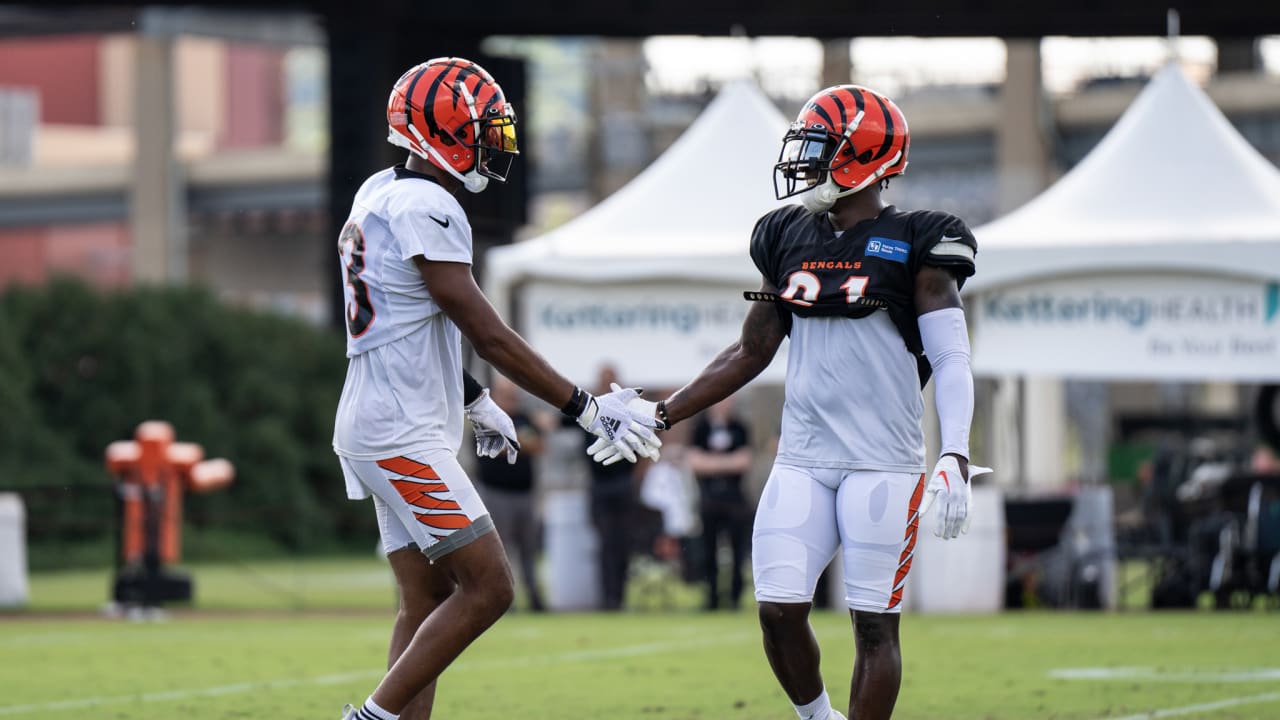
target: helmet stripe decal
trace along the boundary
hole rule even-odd
[[[462,65],[455,65],[458,71],[455,76],[455,84],[450,84],[453,91],[454,105],[456,108],[461,97],[459,86],[465,87],[467,79],[473,76],[479,78],[476,89],[467,88],[474,98],[478,90],[479,86],[483,84],[483,79],[473,64]]]
[[[879,95],[873,93],[872,95],[883,112],[885,117],[885,137],[873,160],[878,159],[886,155],[893,145],[895,138],[895,124],[891,112]]]
[[[501,94],[495,91],[484,104],[483,111],[486,115],[493,108],[500,103],[505,103],[505,100]]]
[[[829,130],[834,129],[834,122],[827,110],[816,103],[811,103],[809,107],[814,112],[820,116],[827,124]]]
[[[454,139],[441,132],[435,117],[434,104],[440,87],[447,73],[447,69],[435,77],[428,88],[423,106],[423,114],[429,133],[440,140],[444,145],[454,145]],[[452,67],[454,63],[449,63],[446,67]]]
[[[839,114],[840,121],[838,126],[832,128],[832,132],[838,134],[843,131],[843,128],[847,127],[848,120],[846,115],[844,103],[840,102],[840,99],[833,93],[828,93],[828,97],[832,100]]]
[[[452,94],[453,106],[456,110],[460,97],[460,93],[456,82],[452,81],[462,79],[462,66],[456,61],[450,61],[445,67],[440,76],[442,83],[448,82],[448,86]],[[449,75],[455,69],[459,69],[453,80],[449,80]]]
[[[845,88],[846,90],[854,100],[856,109],[859,114],[865,111],[864,91],[859,88]]]
[[[419,81],[426,72],[427,68],[424,64],[415,74],[413,78],[410,82],[404,94],[405,102],[405,108],[406,126],[410,128],[414,126],[413,119],[413,111],[415,108],[412,98],[416,87]]]
[[[856,112],[852,122],[845,125],[842,141],[847,147],[844,154],[857,153],[857,148],[853,145],[851,136],[861,123],[865,113],[864,92],[861,88],[842,86],[854,101]],[[844,103],[838,103],[842,109],[843,114]],[[858,159],[855,154],[854,160]]]

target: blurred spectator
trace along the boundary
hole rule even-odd
[[[1264,445],[1258,445],[1250,456],[1249,465],[1250,472],[1257,474],[1280,474],[1280,458],[1277,458],[1276,452],[1268,446]]]
[[[640,500],[642,505],[660,514],[661,526],[653,551],[660,559],[670,561],[680,559],[680,541],[698,534],[697,491],[693,486],[686,464],[687,448],[673,442],[669,436],[664,439],[660,460],[650,464],[643,474],[640,491]],[[663,547],[656,547],[659,542]]]
[[[633,484],[637,466],[624,460],[607,466],[594,462],[590,463],[591,487],[591,516],[599,542],[599,558],[602,610],[620,610],[623,604],[631,550],[631,542],[636,499]],[[593,392],[602,394],[610,392],[610,384],[618,381],[616,370],[609,364],[601,368],[597,384]],[[583,443],[584,450],[596,440],[596,435],[584,432]]]
[[[720,596],[718,550],[721,537],[727,541],[731,550],[729,593],[725,606],[738,609],[743,588],[743,566],[746,560],[752,513],[743,491],[744,476],[750,470],[752,459],[748,427],[733,415],[733,398],[730,397],[709,408],[695,427],[688,452],[689,465],[699,485],[705,572],[708,592],[705,604],[706,609],[719,609],[722,605]]]
[[[517,387],[505,378],[496,375],[489,391],[495,403],[511,417],[516,429],[521,449],[514,464],[507,463],[505,453],[495,458],[478,457],[477,472],[483,499],[513,566],[517,566],[528,597],[529,609],[538,612],[545,609],[536,578],[535,566],[540,544],[540,520],[537,513],[535,493],[534,460],[543,450],[542,434],[526,413],[521,409]]]

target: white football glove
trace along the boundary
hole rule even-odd
[[[582,427],[599,437],[586,451],[594,458],[606,466],[624,459],[634,463],[640,455],[657,461],[661,442],[651,429],[665,429],[664,425],[656,416],[656,403],[640,400],[641,389],[635,388],[622,388],[616,383],[612,383],[610,393],[593,398],[577,420]]]
[[[944,455],[938,461],[926,486],[924,498],[919,510],[919,515],[922,519],[937,500],[939,506],[935,515],[934,535],[951,540],[968,531],[970,523],[971,495],[969,479],[993,471],[989,468],[970,465],[968,480],[961,472],[957,458],[951,455]]]
[[[487,387],[475,400],[465,406],[466,414],[472,425],[475,438],[477,455],[482,457],[497,458],[505,449],[508,464],[515,464],[520,447],[513,421],[490,397]]]

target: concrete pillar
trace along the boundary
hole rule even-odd
[[[998,211],[1007,213],[1035,197],[1048,186],[1051,176],[1052,149],[1047,131],[1050,112],[1043,88],[1039,38],[1006,40],[1007,68],[999,103],[1000,122],[996,130],[996,159],[998,178]],[[1065,395],[1062,381],[1055,378],[1024,378],[1021,407],[1021,477],[1023,486],[1055,490],[1065,483],[1065,437],[1067,429]]]
[[[183,282],[187,276],[187,255],[185,190],[174,144],[176,119],[174,96],[172,40],[170,36],[141,34],[138,39],[134,70],[135,110],[134,114],[135,160],[131,202],[132,274],[135,282],[150,283]]]
[[[1067,479],[1065,470],[1066,428],[1066,409],[1064,385],[1059,378],[1033,377],[1024,378],[1021,431],[1022,442],[1023,486],[1030,489],[1047,490],[1062,489]]]
[[[1049,108],[1043,91],[1039,39],[1006,40],[1007,52],[1006,78],[1000,94],[999,111],[1001,120],[996,129],[996,159],[998,178],[998,209],[1001,214],[1011,211],[1037,195],[1050,183],[1051,148],[1046,131]]]
[[[644,80],[645,66],[642,41],[632,39],[606,39],[597,42],[591,53],[592,65],[590,86],[591,116],[596,119],[589,157],[590,186],[594,200],[598,202],[630,181],[651,162],[653,154],[644,110],[647,94]]]
[[[851,41],[848,37],[823,40],[823,55],[820,84],[822,88],[843,84],[849,84],[852,80]]]
[[[1067,409],[1076,440],[1074,451],[1079,455],[1071,465],[1077,468],[1077,474],[1082,481],[1089,483],[1102,483],[1107,481],[1108,467],[1107,449],[1111,434],[1111,415],[1107,382],[1075,380],[1066,382],[1064,387]]]
[[[994,468],[993,478],[996,483],[1005,488],[1017,487],[1023,482],[1023,458],[1020,427],[1021,409],[1021,385],[1017,376],[1002,376],[994,380],[987,429],[986,455],[974,459],[980,464]]]

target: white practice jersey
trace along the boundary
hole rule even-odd
[[[461,332],[433,300],[413,259],[417,254],[434,261],[472,263],[472,233],[465,214],[455,198],[433,180],[399,166],[378,173],[366,180],[355,196],[351,213],[338,241],[346,304],[348,372],[337,412],[333,443],[336,454],[351,458],[380,460],[409,452],[443,449],[456,453],[461,443],[463,428]]]
[[[925,472],[925,441],[921,424],[923,403],[916,363],[887,313],[880,311],[859,320],[837,317],[795,317],[791,330],[778,461],[803,467],[914,473]]]

